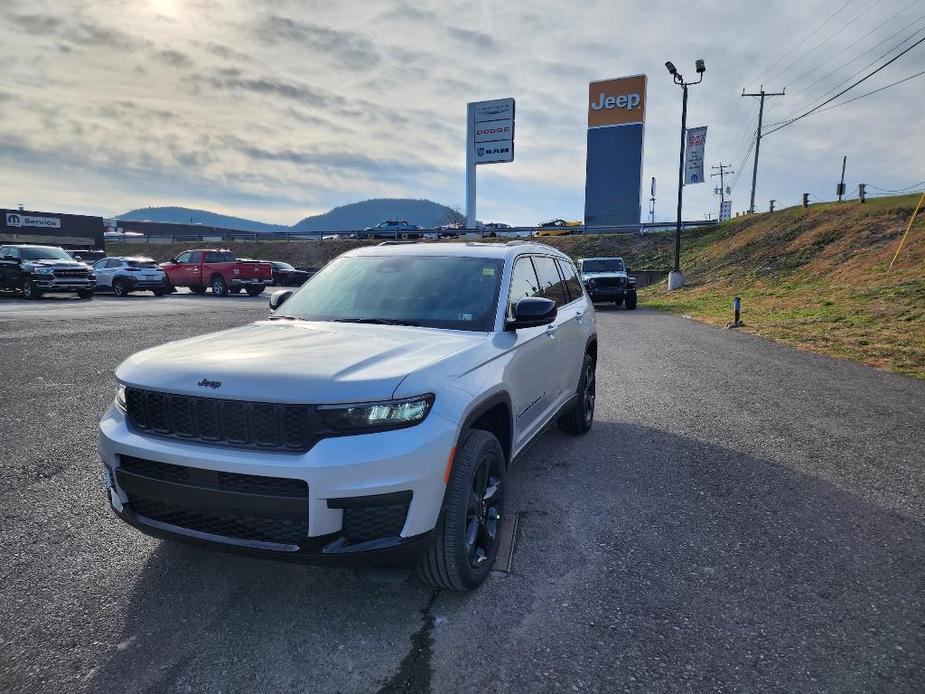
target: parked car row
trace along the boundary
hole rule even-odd
[[[108,256],[98,251],[66,251],[60,247],[23,244],[0,245],[0,290],[19,292],[25,298],[36,299],[47,293],[75,293],[83,299],[90,299],[96,291],[109,291],[120,297],[136,291],[151,291],[158,297],[174,292],[178,287],[187,287],[195,294],[204,294],[210,288],[214,296],[223,296],[233,292],[245,292],[251,296],[258,296],[269,286],[299,286],[311,277],[312,272],[297,269],[285,262],[236,258],[231,251],[215,249],[196,249],[182,252],[167,262],[159,264],[151,258],[142,256]],[[104,255],[90,266],[83,254]]]

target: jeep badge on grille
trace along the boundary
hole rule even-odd
[[[213,389],[217,389],[222,385],[221,381],[215,381],[211,380],[204,378],[196,384],[201,387],[208,387]]]

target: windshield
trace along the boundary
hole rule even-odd
[[[21,258],[24,260],[30,260],[53,259],[58,260],[73,261],[73,258],[66,253],[63,249],[54,247],[35,247],[20,247]]]
[[[621,272],[625,270],[623,259],[615,258],[613,259],[605,259],[583,260],[581,266],[583,273]]]
[[[316,275],[284,304],[279,315],[307,320],[407,324],[427,327],[487,332],[493,329],[503,264],[501,259],[399,255],[381,256],[354,256],[334,260]]]

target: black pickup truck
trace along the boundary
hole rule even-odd
[[[24,298],[37,299],[47,292],[75,293],[82,299],[91,299],[94,293],[95,276],[91,267],[75,260],[60,247],[19,244],[0,245],[0,290],[15,291],[21,292]]]

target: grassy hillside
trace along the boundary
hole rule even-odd
[[[688,286],[672,293],[663,286],[647,288],[640,299],[643,303],[721,326],[732,320],[732,297],[742,297],[744,329],[808,350],[857,360],[877,367],[925,378],[925,216],[921,212],[892,271],[887,268],[920,196],[916,195],[857,202],[821,204],[738,218],[709,231],[686,234],[683,241],[682,264]]]
[[[648,235],[588,235],[546,238],[541,240],[564,251],[576,259],[580,257],[618,255],[623,257],[631,269],[646,269],[663,270],[670,267],[673,250],[673,236],[669,234],[652,234]],[[279,260],[301,267],[321,267],[331,259],[352,248],[381,243],[377,241],[340,240],[323,241],[279,241],[233,242],[217,244],[233,250],[238,257]],[[159,261],[165,261],[190,248],[199,246],[210,247],[209,243],[201,244],[190,242],[170,244],[145,244],[118,242],[108,242],[107,251],[113,255],[125,255],[142,254],[150,256]]]

